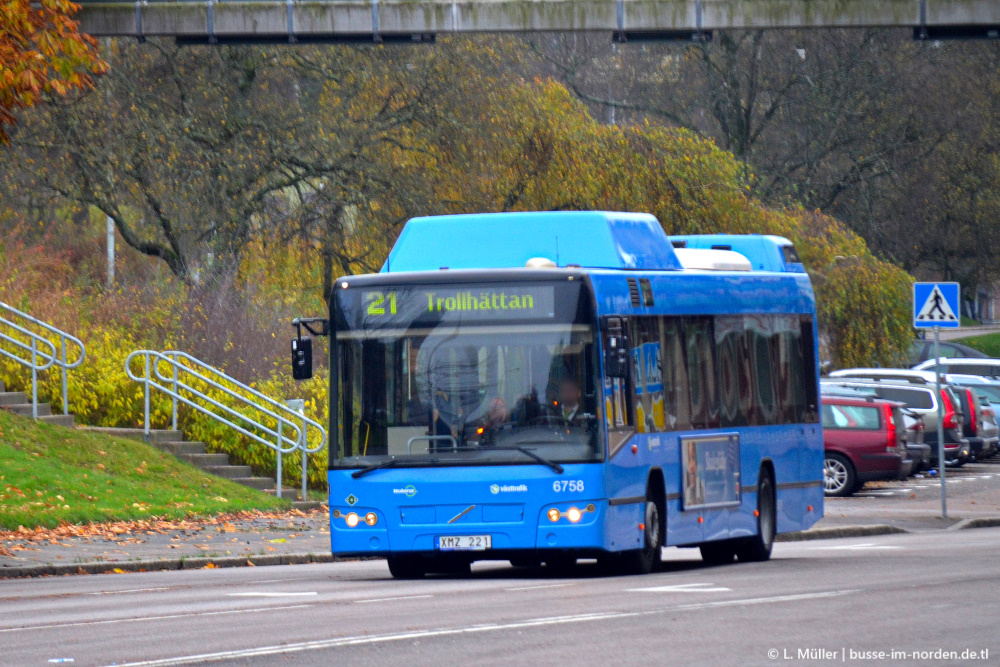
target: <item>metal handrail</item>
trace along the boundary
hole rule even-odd
[[[125,361],[126,372],[131,379],[144,384],[144,432],[148,436],[150,432],[150,412],[149,389],[153,388],[172,398],[172,428],[177,431],[177,405],[179,401],[276,451],[277,456],[276,489],[279,498],[282,492],[282,456],[298,450],[302,452],[303,479],[302,495],[305,500],[307,489],[307,454],[317,452],[327,445],[327,431],[317,422],[312,420],[190,355],[176,350],[160,352],[149,350],[136,350]],[[277,424],[272,428],[208,396],[188,383],[191,378],[200,381],[268,417]],[[132,360],[139,356],[144,358],[143,377],[137,377],[132,370]],[[312,427],[320,433],[319,443],[311,448],[308,442],[308,427]],[[215,411],[181,393],[185,392],[215,407]],[[249,427],[263,433],[265,438],[231,420],[238,419]],[[295,432],[295,439],[289,438],[285,433],[286,426]],[[169,377],[162,372],[160,364],[166,364],[170,370]],[[234,390],[232,385],[255,397],[250,398]]]
[[[68,386],[67,371],[77,367],[85,360],[86,351],[83,342],[74,336],[0,301],[0,307],[8,313],[26,322],[43,329],[59,340],[59,354],[55,344],[45,336],[17,324],[0,314],[0,324],[11,328],[29,337],[30,345],[0,331],[0,339],[16,346],[22,350],[31,352],[31,360],[27,359],[7,350],[0,348],[0,353],[32,369],[32,418],[37,419],[38,402],[37,397],[37,372],[46,370],[55,365],[61,370],[63,414],[69,414],[68,405]],[[71,364],[67,359],[67,341],[79,349],[79,356]],[[38,350],[38,343],[44,343],[52,352],[47,354]],[[38,360],[39,355],[48,362],[39,365]]]

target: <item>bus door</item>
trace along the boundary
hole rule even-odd
[[[604,317],[601,322],[604,375],[604,416],[608,438],[609,456],[613,457],[635,431],[632,417],[633,405],[632,371],[634,363],[633,355],[628,333],[628,319],[619,317]]]

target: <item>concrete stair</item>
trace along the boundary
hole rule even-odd
[[[250,466],[231,464],[228,453],[207,453],[205,444],[201,442],[191,442],[183,440],[183,435],[180,431],[164,430],[151,430],[148,441],[153,446],[211,474],[225,478],[251,488],[273,494],[276,480],[270,478],[253,476]],[[143,429],[135,428],[82,427],[88,430],[141,441],[147,441]],[[320,503],[304,503],[294,502],[294,506],[299,509],[311,509]],[[283,495],[289,496],[295,491],[288,489]]]
[[[24,392],[7,392],[4,382],[0,382],[0,408],[15,414],[31,417],[33,411],[28,394]],[[38,420],[43,422],[72,428],[75,424],[75,417],[71,414],[65,415],[53,414],[50,403],[39,403],[37,407]]]

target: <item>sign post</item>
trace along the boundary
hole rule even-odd
[[[938,467],[941,489],[942,518],[947,519],[947,501],[945,473],[945,461],[943,427],[943,402],[941,398],[940,343],[940,328],[958,328],[960,324],[960,288],[958,283],[915,283],[913,289],[914,327],[918,329],[932,328],[934,332],[935,380],[937,403],[937,435]]]

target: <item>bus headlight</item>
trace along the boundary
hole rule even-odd
[[[577,523],[582,517],[582,513],[577,507],[573,507],[568,510],[567,515],[568,520],[572,523]]]
[[[551,522],[557,522],[560,518],[560,514],[559,510],[555,508],[550,508],[547,513],[548,517]]]
[[[352,528],[357,526],[359,522],[359,517],[356,513],[352,512],[346,515],[345,520],[348,527]]]
[[[376,513],[372,512],[368,512],[365,516],[365,523],[369,526],[375,526],[378,520]]]

